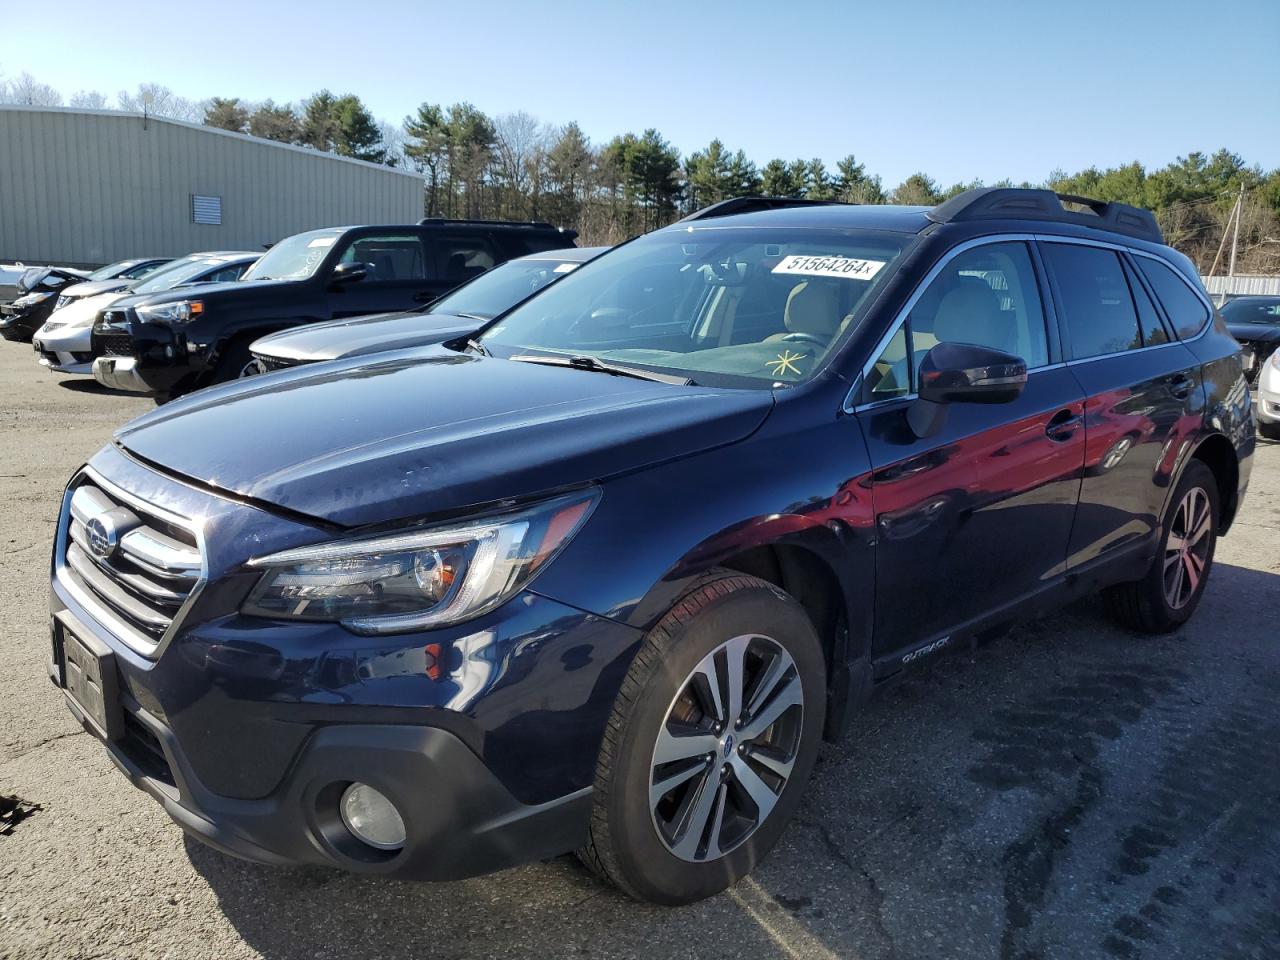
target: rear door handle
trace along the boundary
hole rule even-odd
[[[1188,376],[1184,374],[1178,374],[1169,379],[1169,389],[1171,394],[1178,399],[1186,399],[1190,394],[1192,387],[1192,379]]]
[[[1063,409],[1054,415],[1046,425],[1045,430],[1046,435],[1053,441],[1064,442],[1071,438],[1081,423],[1082,417],[1070,409]]]

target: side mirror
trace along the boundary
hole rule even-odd
[[[1028,376],[1025,361],[1018,357],[992,348],[962,343],[942,342],[929,350],[920,365],[918,395],[921,399],[935,403],[1008,403],[1018,398],[1026,384]]]
[[[366,279],[372,268],[370,264],[358,262],[341,262],[333,270],[330,278],[331,286],[338,287]]]

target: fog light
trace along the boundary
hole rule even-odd
[[[373,847],[384,850],[394,850],[402,848],[406,839],[406,831],[402,818],[390,800],[371,786],[361,783],[352,783],[344,790],[339,803],[340,813],[344,823],[354,836]]]

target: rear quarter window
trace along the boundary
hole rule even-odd
[[[1136,257],[1139,268],[1150,284],[1178,335],[1181,340],[1193,337],[1203,329],[1210,317],[1209,309],[1177,271],[1162,262],[1145,257]]]

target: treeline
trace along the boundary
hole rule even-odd
[[[551,126],[522,111],[493,117],[467,102],[447,106],[425,103],[398,125],[375,118],[356,95],[321,91],[297,104],[255,103],[232,97],[190,101],[155,83],[117,94],[117,108],[196,122],[369,161],[416,169],[424,179],[424,215],[549,221],[578,229],[584,243],[610,244],[669,223],[698,208],[732,196],[761,195],[838,200],[847,202],[934,205],[983,181],[942,185],[921,171],[890,188],[851,153],[829,168],[821,158],[771,159],[761,165],[717,139],[685,156],[654,128],[594,144],[576,123]],[[1242,191],[1237,272],[1280,274],[1280,169],[1268,171],[1223,148],[1212,155],[1194,152],[1151,171],[1136,162],[1112,168],[1053,172],[1041,183],[1018,183],[1154,209],[1168,240],[1208,272],[1222,248],[1231,211]],[[0,101],[62,106],[60,92],[26,74],[0,85]],[[69,97],[71,107],[108,108],[106,95],[84,90]],[[1007,179],[986,185],[1013,186]]]

